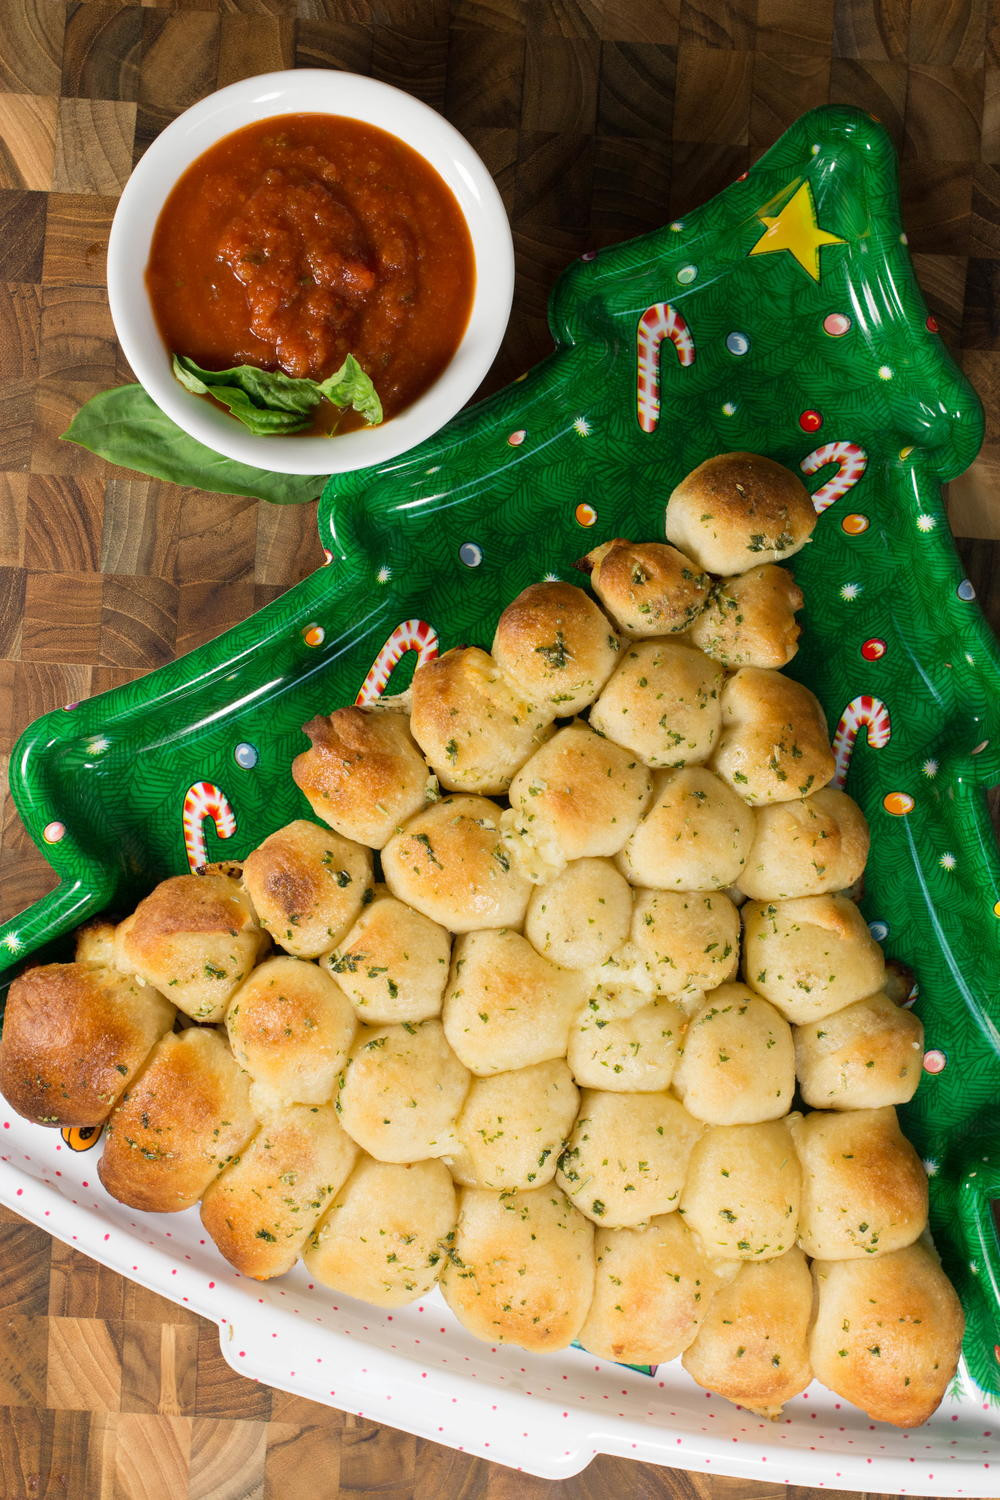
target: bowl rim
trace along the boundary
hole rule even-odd
[[[111,317],[119,342],[137,380],[157,406],[183,431],[226,458],[273,472],[312,475],[348,472],[392,460],[438,431],[472,396],[490,368],[506,332],[514,288],[514,252],[509,220],[494,180],[474,148],[453,125],[424,102],[388,83],[336,69],[291,69],[248,77],[205,96],[164,127],[132,171],[114,214],[107,252],[107,282]],[[250,434],[229,415],[183,389],[172,375],[167,351],[156,326],[143,275],[134,274],[137,263],[145,268],[158,215],[181,174],[209,147],[240,128],[273,115],[325,112],[363,121],[402,139],[428,161],[455,195],[472,239],[477,278],[465,333],[451,361],[431,387],[410,406],[382,426],[339,435],[333,443],[323,435],[274,437]]]

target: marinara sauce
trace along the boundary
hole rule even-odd
[[[291,113],[248,126],[220,140],[189,167],[168,197],[155,226],[146,280],[157,324],[170,352],[188,356],[208,370],[246,363],[322,381],[351,353],[372,378],[388,419],[406,407],[429,387],[451,359],[465,331],[476,281],[471,237],[457,201],[437,172],[403,141],[371,125],[342,116]],[[344,430],[364,424],[353,411],[341,413],[324,401],[317,409],[317,427]]]

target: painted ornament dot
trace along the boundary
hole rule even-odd
[[[477,567],[481,564],[483,557],[482,547],[473,542],[464,542],[459,549],[459,557],[461,562],[471,568]]]
[[[925,324],[926,328],[931,332],[936,334],[940,331],[938,322],[933,315],[928,315]]]
[[[867,661],[873,662],[879,660],[885,655],[887,648],[885,640],[877,638],[872,638],[863,643],[860,649],[862,657]]]
[[[1000,918],[1000,899],[993,905],[993,914],[998,918]]]
[[[868,925],[871,936],[878,942],[883,942],[888,937],[889,931],[889,925],[883,920],[873,920]]]
[[[976,591],[974,586],[969,579],[964,579],[958,585],[956,591],[958,597],[964,602],[970,602],[976,598]]]
[[[723,414],[729,416],[733,416],[737,409],[737,404],[731,401],[725,401],[721,408]]]
[[[923,1064],[924,1070],[931,1074],[939,1074],[944,1070],[947,1064],[947,1056],[942,1050],[932,1049],[924,1053]]]
[[[65,825],[59,821],[52,821],[43,830],[43,838],[46,843],[52,844],[57,843],[62,840],[66,833]]]
[[[315,648],[321,645],[325,638],[325,631],[323,627],[313,622],[302,631],[302,638],[305,644],[311,648]]]
[[[735,356],[743,356],[750,350],[750,341],[747,335],[738,331],[733,331],[728,334],[725,341],[727,350]]]
[[[256,747],[248,742],[241,742],[234,749],[234,759],[241,768],[250,769],[257,765],[259,758],[259,753]]]
[[[908,793],[896,791],[887,794],[883,800],[883,808],[893,816],[906,816],[914,806],[914,798]]]
[[[324,561],[324,565],[330,565],[333,561],[333,554],[329,549],[325,548],[323,549]]]
[[[870,522],[868,517],[858,513],[852,513],[843,517],[841,524],[842,530],[849,535],[860,535],[869,529]]]
[[[690,285],[696,278],[698,273],[696,267],[692,265],[685,265],[678,270],[676,274],[676,278],[679,283],[683,285]]]
[[[823,329],[829,336],[837,338],[844,336],[852,326],[852,319],[843,313],[835,312],[827,315],[823,321]]]
[[[817,411],[811,409],[802,412],[799,416],[798,421],[800,427],[803,431],[811,433],[819,430],[823,424],[823,416]]]
[[[580,526],[589,528],[595,524],[598,518],[597,511],[588,502],[582,502],[576,506],[574,514],[576,521]]]
[[[515,447],[521,446],[524,442],[526,437],[526,430],[520,429],[510,433],[507,439],[508,445]]]
[[[882,365],[877,372],[879,378],[884,381],[887,381],[893,378],[893,370],[888,365]]]

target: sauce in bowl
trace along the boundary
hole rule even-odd
[[[456,199],[438,173],[402,140],[366,123],[333,114],[289,114],[253,124],[224,137],[189,166],[165,202],[154,232],[145,279],[159,330],[169,350],[216,371],[245,363],[323,381],[352,353],[373,381],[388,419],[412,403],[436,380],[456,351],[468,321],[475,285],[475,264],[470,234]],[[316,409],[316,430],[362,426],[362,417],[324,402]]]

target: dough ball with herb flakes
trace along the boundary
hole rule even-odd
[[[715,988],[735,976],[739,959],[740,916],[731,899],[721,891],[676,892],[636,890],[629,939],[609,959],[600,976],[604,985],[625,984],[652,994],[691,997]]]
[[[593,706],[590,717],[591,728],[632,752],[649,767],[676,767],[708,761],[718,738],[722,721],[720,699],[723,682],[722,666],[691,646],[675,641],[659,639],[636,642],[624,652],[621,662]]]
[[[824,894],[849,888],[860,878],[867,860],[870,840],[867,823],[858,805],[842,791],[828,786],[803,799],[781,802],[757,808],[754,841],[737,883],[747,896],[760,900],[784,899]]]
[[[521,927],[530,894],[530,882],[513,866],[510,854],[501,839],[499,806],[484,797],[455,796],[442,799],[416,816],[387,843],[382,856],[385,879],[394,896],[452,932],[459,933],[484,928]]]
[[[616,539],[593,550],[584,561],[591,564],[591,586],[619,629],[634,638],[668,635],[688,630],[706,606],[711,588],[711,580],[690,558],[665,543],[637,543]]]
[[[348,705],[327,716],[317,717],[303,727],[313,746],[292,761],[292,776],[318,818],[349,840],[380,850],[401,825],[437,793],[437,784],[410,733],[407,717],[402,712]]]
[[[595,1239],[596,1265],[594,1297],[577,1341],[595,1356],[628,1364],[659,1364],[671,1361],[691,1344],[719,1289],[732,1274],[729,1266],[711,1262],[679,1214],[657,1216],[641,1229],[598,1229]]]
[[[226,1015],[226,1028],[235,1058],[253,1080],[252,1097],[265,1111],[294,1103],[321,1105],[332,1098],[358,1028],[353,1008],[335,981],[315,964],[288,956],[277,956],[262,963],[236,993]]]
[[[792,1124],[793,1136],[802,1168],[803,1186],[798,1241],[807,1255],[818,1259],[849,1260],[883,1254],[912,1244],[926,1228],[928,1212],[927,1177],[918,1154],[900,1130],[894,1107],[880,1109],[809,1113]]]
[[[722,890],[737,883],[754,840],[755,812],[718,777],[702,766],[679,770],[659,772],[654,776],[653,799],[618,858],[621,868],[634,885],[656,889],[691,891]]]
[[[783,668],[797,653],[800,630],[795,614],[803,605],[803,597],[791,574],[782,568],[767,563],[717,583],[704,610],[690,625],[689,636],[694,645],[729,669],[750,666],[773,669]]]
[[[570,1030],[567,1059],[579,1086],[623,1092],[654,1092],[667,1089],[675,1072],[687,1019],[678,1005],[664,998],[650,999],[649,995],[636,989],[596,989]]]
[[[692,1018],[685,1037],[683,1053],[673,1081],[674,1089],[692,1115],[713,1125],[751,1124],[780,1118],[789,1110],[795,1089],[794,1052],[790,1026],[775,1008],[744,985],[729,982],[710,992]]]
[[[743,971],[747,983],[776,1006],[789,1021],[800,1025],[819,1020],[883,988],[886,979],[883,955],[856,904],[846,897],[831,894],[776,902],[746,902],[742,909],[744,929]]]
[[[450,1163],[456,1180],[466,1185],[507,1191],[541,1186],[553,1179],[559,1155],[575,1120],[579,1105],[579,1094],[566,1061],[557,1059],[484,1078],[474,1078],[456,1128],[460,1146]]]
[[[771,459],[745,451],[711,457],[686,476],[670,495],[666,515],[667,539],[710,573],[726,576],[741,573],[756,565],[786,560],[806,545],[816,525],[816,512],[800,477]]]
[[[386,1163],[363,1156],[307,1242],[302,1256],[311,1278],[341,1293],[380,1307],[399,1307],[427,1294],[436,1282],[454,1233],[457,1211],[456,1193],[448,1169],[435,1159],[403,1164]]]
[[[577,721],[561,730],[516,773],[509,790],[510,808],[501,816],[505,840],[518,867],[540,884],[552,878],[570,861],[615,855],[633,831],[648,800],[651,787],[650,773],[637,757]]]
[[[201,1221],[219,1250],[243,1274],[261,1280],[281,1275],[293,1267],[311,1231],[329,1204],[330,1198],[351,1171],[359,1149],[342,1128],[332,1105],[290,1105],[262,1118],[259,1130],[237,1159],[210,1184],[201,1202]]]
[[[784,1255],[796,1242],[801,1196],[801,1173],[787,1120],[781,1119],[763,1123],[711,1126],[699,1139],[692,1154],[680,1206],[689,1227],[698,1234],[707,1253],[717,1259],[765,1260]]]
[[[579,1117],[559,1164],[556,1181],[584,1215],[609,1228],[633,1226],[677,1208],[693,1146],[704,1128],[669,1093],[622,1093],[588,1090],[583,1095]]]
[[[599,967],[627,938],[632,916],[632,893],[628,883],[609,859],[588,858],[571,862],[552,880],[535,888],[530,899],[524,925],[525,935],[540,954],[563,967],[582,970]]]
[[[570,1024],[586,997],[585,979],[577,972],[558,967],[536,951],[525,937],[508,930],[485,930],[460,936],[454,946],[451,973],[443,1002],[443,1027],[453,1050],[469,1069],[482,1077],[565,1057]]]
[[[825,786],[834,776],[835,764],[824,714],[818,700],[806,687],[780,673],[754,667],[740,668],[726,683],[721,696],[722,732],[711,761],[712,769],[752,806],[799,799]]]
[[[169,878],[158,885],[115,930],[115,967],[144,981],[160,991],[183,1012],[197,1021],[214,1022],[221,1020],[230,997],[270,941],[258,923],[248,897],[235,879],[224,875],[189,875]]]
[[[621,643],[604,614],[582,589],[560,581],[547,581],[527,587],[501,614],[492,646],[493,658],[508,678],[532,701],[543,704],[561,718],[576,714],[591,704],[617,663]]]
[[[803,1099],[815,1109],[870,1109],[909,1102],[916,1090],[922,1073],[924,1033],[918,1016],[896,1004],[882,991],[854,1003],[818,1022],[794,1027],[796,1070]]]
[[[96,1126],[102,1123],[144,1063],[157,1042],[174,1025],[175,1007],[154,989],[114,970],[91,962],[37,965],[14,979],[8,992],[0,1042],[0,1088],[15,1111],[35,1123],[63,1126]]]
[[[832,1392],[862,1409],[873,1421],[884,1421],[900,1427],[917,1427],[935,1412],[956,1373],[964,1329],[964,1318],[959,1300],[933,1251],[921,1242],[874,1259],[829,1261],[817,1259],[811,1267],[817,1295],[817,1310],[809,1344],[814,1375]]]
[[[740,1265],[735,1277],[718,1291],[706,1311],[696,1337],[681,1357],[684,1370],[702,1387],[771,1420],[779,1418],[784,1404],[807,1388],[813,1376],[808,1345],[813,1303],[812,1278],[802,1251],[794,1247],[776,1259]]]
[[[372,885],[372,851],[313,822],[297,820],[276,831],[246,857],[243,868],[243,884],[263,924],[280,947],[299,958],[315,958],[338,942],[360,913],[365,895]]]
[[[343,1126],[364,1150],[381,1162],[415,1162],[450,1154],[456,1147],[455,1126],[471,1082],[469,1072],[450,1047],[440,1022],[433,1019],[416,1024],[410,1022],[373,1029],[365,1028],[356,1043],[344,1073],[336,1103]]]
[[[515,772],[550,734],[556,710],[528,697],[505,676],[492,656],[477,647],[454,649],[416,669],[412,686],[411,731],[446,790],[497,794],[506,791]]]
[[[451,936],[444,927],[390,895],[379,894],[365,909],[334,951],[323,956],[319,964],[335,977],[356,1009],[359,1019],[369,1025],[424,1020],[440,1014],[442,999],[449,972]]]
[[[565,1348],[578,1335],[592,1299],[594,1284],[594,1228],[553,1184],[548,1186],[509,1194],[471,1188],[462,1190],[454,1245],[442,1270],[441,1285],[446,1302],[467,1330],[489,1343],[509,1341],[533,1352]]]

